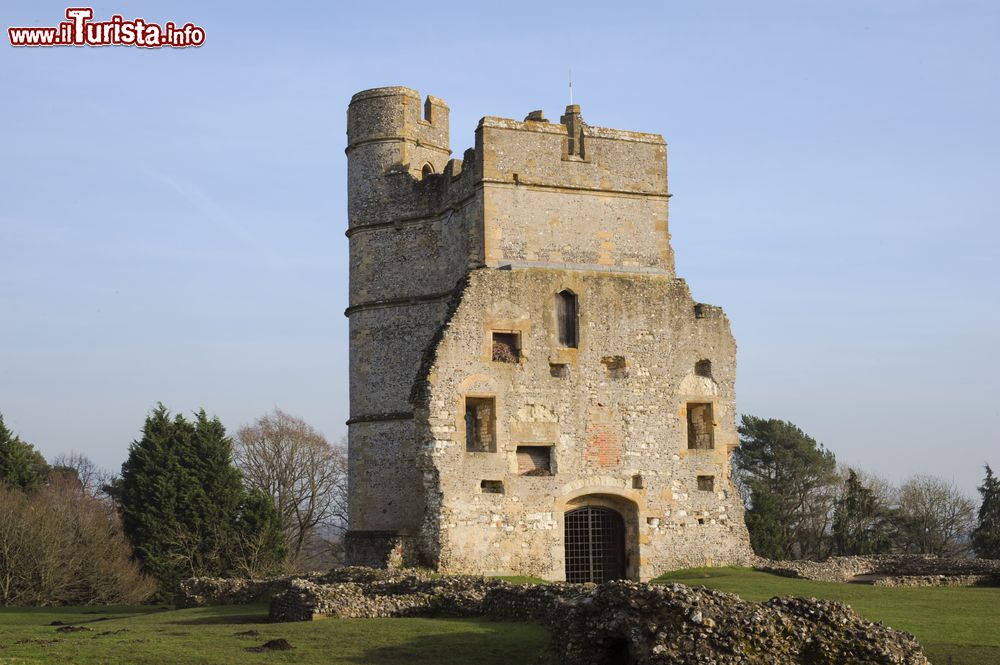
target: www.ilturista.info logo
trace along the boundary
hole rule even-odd
[[[206,34],[204,29],[189,22],[180,27],[170,21],[163,25],[147,22],[141,18],[126,20],[120,15],[113,15],[109,21],[92,22],[93,9],[88,7],[72,7],[65,10],[67,20],[54,27],[8,27],[8,34],[11,45],[18,47],[87,46],[135,46],[147,48],[170,47],[174,48],[199,47],[204,43]]]

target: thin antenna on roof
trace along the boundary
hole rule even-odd
[[[569,102],[571,106],[573,103],[573,99],[572,76],[572,71],[573,70],[569,69]]]

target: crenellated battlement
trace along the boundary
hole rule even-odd
[[[419,93],[412,89],[398,86],[371,89],[357,93],[352,98],[348,113],[348,152],[359,145],[369,142],[405,140],[450,154],[449,139],[449,107],[443,100],[429,95],[422,101]]]
[[[415,219],[441,220],[470,205],[474,208],[464,214],[460,252],[471,251],[469,265],[567,265],[585,269],[657,271],[673,275],[673,255],[669,245],[668,223],[667,146],[661,135],[591,126],[584,121],[579,105],[570,105],[557,123],[547,121],[541,111],[533,111],[522,121],[491,116],[482,117],[475,131],[475,147],[466,151],[462,160],[452,159],[449,146],[448,106],[443,100],[403,87],[388,87],[362,91],[353,97],[348,111],[349,203],[349,233],[407,223]]]

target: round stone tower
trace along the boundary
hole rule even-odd
[[[423,481],[416,462],[417,441],[410,395],[426,347],[443,319],[445,303],[439,295],[443,288],[427,276],[435,274],[437,229],[410,221],[422,216],[433,197],[427,194],[439,181],[450,156],[448,108],[444,101],[428,96],[423,103],[417,91],[403,87],[369,89],[353,96],[348,111],[348,236],[350,240],[350,306],[347,311],[350,331],[349,530],[345,543],[349,563],[381,566],[419,557],[412,546],[424,516]]]
[[[385,87],[363,91],[353,95],[348,111],[348,194],[349,228],[388,221],[385,215],[395,213],[401,197],[411,189],[405,186],[405,179],[391,177],[408,175],[419,180],[429,173],[441,173],[450,157],[448,105],[442,100],[428,95],[422,104],[419,92],[405,87]]]

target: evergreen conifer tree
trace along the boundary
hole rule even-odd
[[[826,519],[836,477],[834,455],[792,423],[744,415],[738,428],[741,444],[733,456],[734,474],[750,500],[745,518],[755,552],[759,555],[777,559],[800,558],[822,558],[826,553]]]
[[[888,508],[880,503],[874,491],[864,485],[854,469],[849,469],[842,496],[835,504],[832,532],[834,553],[841,555],[862,555],[887,552],[891,545],[889,530]]]
[[[141,439],[132,443],[119,479],[109,488],[122,514],[124,528],[144,569],[159,579],[162,596],[168,597],[174,593],[180,580],[192,576],[224,576],[235,574],[240,538],[256,537],[268,546],[258,554],[262,568],[269,572],[284,558],[283,542],[250,531],[271,528],[266,518],[257,518],[248,522],[241,513],[250,504],[257,513],[267,516],[267,509],[255,498],[248,503],[239,472],[232,464],[232,442],[218,418],[209,419],[202,409],[191,422],[179,414],[172,418],[164,405],[160,404],[146,419]]]
[[[978,512],[978,523],[971,535],[972,544],[978,558],[1000,559],[1000,480],[994,474],[988,463],[985,467],[987,473],[982,485],[978,488],[982,498],[982,502]]]
[[[43,456],[30,444],[23,441],[5,426],[2,414],[0,414],[0,482],[27,491],[35,489],[45,480],[48,466]]]

